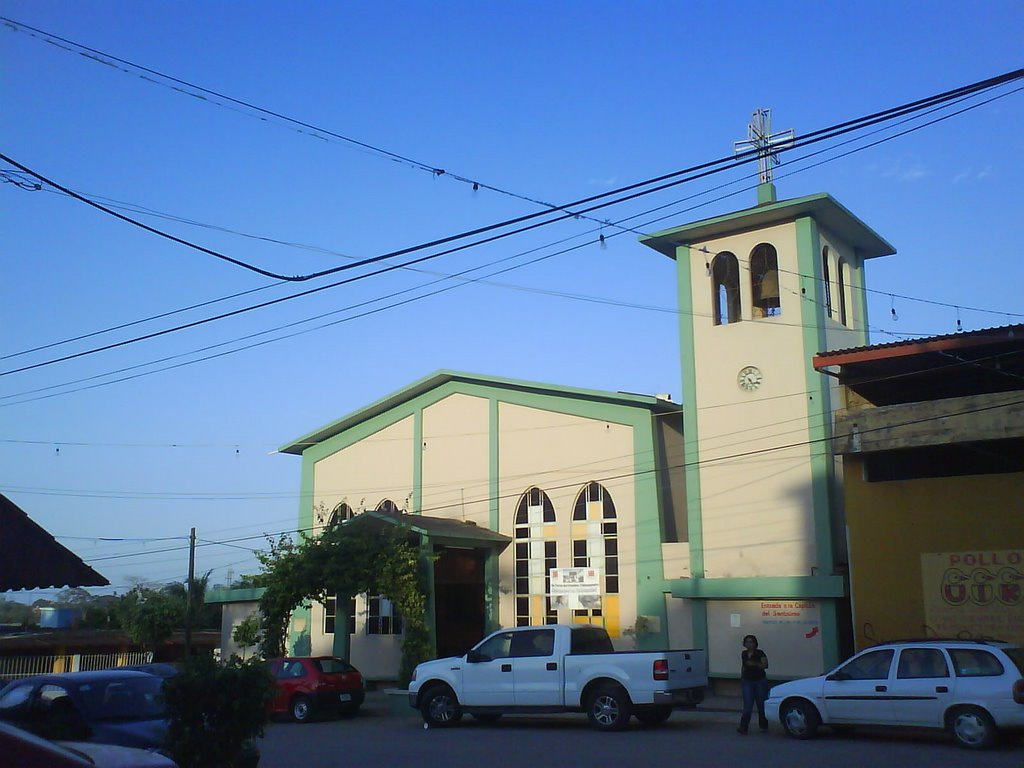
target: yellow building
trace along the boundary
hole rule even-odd
[[[824,353],[814,358],[816,369],[834,374],[843,388],[845,408],[836,414],[834,452],[842,457],[854,632],[857,649],[885,639],[928,636],[993,638],[1024,643],[1024,324],[988,330]]]

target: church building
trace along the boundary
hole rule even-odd
[[[291,443],[281,450],[302,456],[302,530],[361,513],[407,517],[437,544],[430,612],[439,653],[459,652],[498,626],[580,621],[605,625],[619,648],[707,648],[712,678],[735,678],[742,635],[756,633],[771,655],[773,679],[818,674],[852,651],[841,462],[831,451],[833,411],[842,406],[838,384],[811,364],[817,354],[868,343],[864,269],[869,259],[894,254],[893,247],[827,193],[778,201],[764,154],[757,206],[641,237],[641,243],[676,262],[683,380],[681,406],[667,397],[595,391],[441,371]],[[384,599],[363,596],[347,607],[331,603],[294,615],[291,629],[316,655],[350,647],[352,661],[371,678],[393,676],[398,666],[401,622]],[[335,637],[336,616],[349,610],[351,638]],[[566,577],[579,581],[580,595],[567,594]]]

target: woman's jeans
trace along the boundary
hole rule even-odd
[[[741,731],[747,731],[754,707],[756,703],[759,720],[759,725],[762,730],[769,726],[765,715],[764,704],[766,696],[767,684],[766,680],[751,681],[742,679],[743,709],[739,727]]]

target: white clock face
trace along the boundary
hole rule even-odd
[[[752,392],[759,388],[763,379],[763,375],[759,368],[752,366],[747,366],[740,370],[737,379],[738,384],[744,391]]]

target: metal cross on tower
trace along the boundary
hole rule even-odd
[[[794,138],[794,132],[792,128],[775,134],[771,134],[771,110],[767,108],[758,108],[753,113],[752,119],[748,126],[748,139],[734,143],[736,153],[751,149],[756,149],[758,154],[758,160],[760,183],[765,184],[772,183],[772,167],[780,163],[775,149],[792,145]]]

